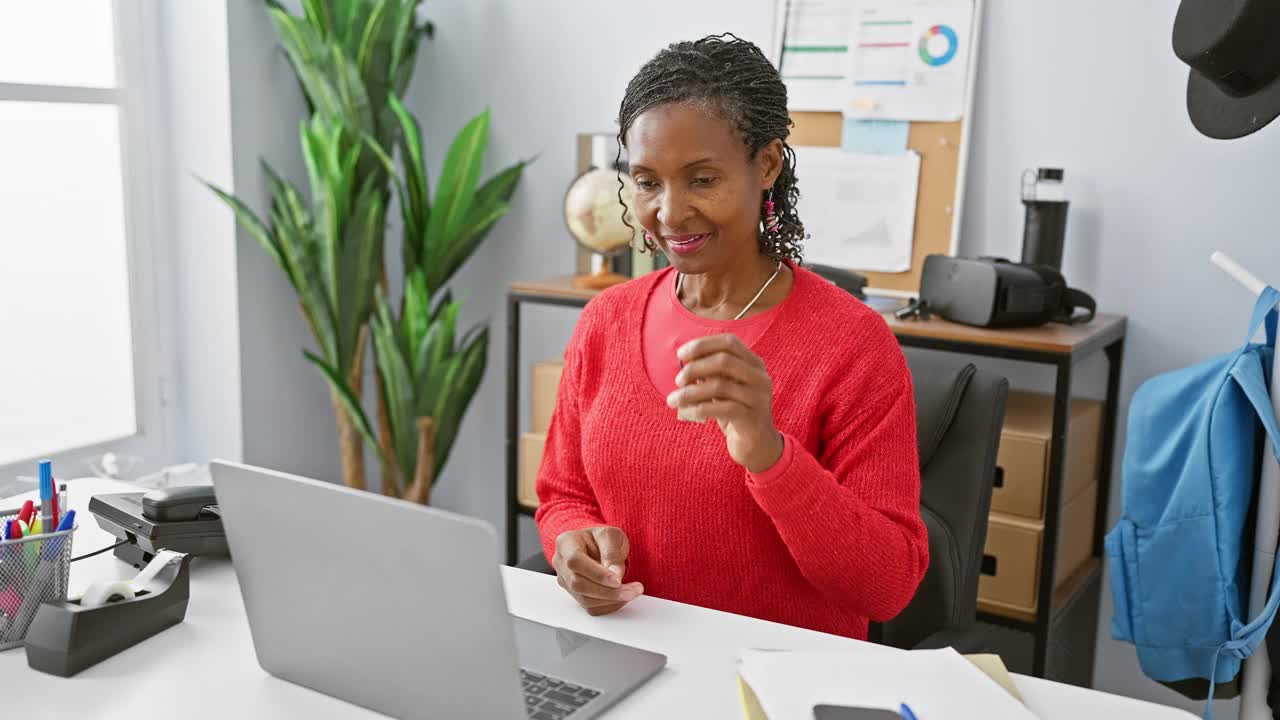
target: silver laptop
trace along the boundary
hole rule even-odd
[[[483,522],[367,492],[254,467],[215,461],[210,469],[260,666],[272,675],[397,718],[535,718],[539,720],[594,717],[665,666],[665,656],[510,616],[497,563],[497,542],[492,528]]]

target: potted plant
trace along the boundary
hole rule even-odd
[[[281,268],[291,284],[318,348],[304,352],[328,380],[338,428],[345,485],[365,489],[362,441],[371,444],[382,468],[384,491],[425,503],[456,437],[457,428],[483,374],[488,343],[487,327],[474,328],[458,340],[455,330],[458,304],[444,286],[507,210],[526,162],[516,163],[481,185],[478,176],[488,138],[488,110],[468,122],[451,144],[432,203],[418,125],[400,100],[412,77],[419,38],[432,34],[431,25],[416,20],[420,0],[303,0],[303,16],[294,16],[272,1],[269,11],[307,100],[311,117],[302,123],[300,142],[308,173],[309,198],[266,165],[272,197],[269,221],[261,220],[242,199],[212,188],[234,211],[239,222]],[[384,254],[387,210],[394,188],[403,220],[404,295],[397,303],[388,298]],[[362,365],[371,332],[378,374],[379,440],[363,409]],[[405,171],[401,181],[392,155],[398,148]]]

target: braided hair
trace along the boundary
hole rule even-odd
[[[786,142],[792,125],[787,106],[787,90],[778,72],[757,46],[730,33],[671,44],[646,63],[629,83],[619,109],[618,163],[627,132],[640,114],[656,106],[679,102],[707,103],[740,131],[751,159],[774,139],[783,141],[782,169],[772,187],[776,215],[780,222],[777,233],[761,232],[758,239],[761,252],[772,257],[800,262],[804,229],[796,209],[799,194],[795,172],[795,152]],[[646,237],[643,244],[651,252],[657,252],[657,245]],[[761,204],[768,195],[762,192]],[[620,179],[619,201],[622,196]]]

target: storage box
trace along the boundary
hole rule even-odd
[[[524,506],[532,508],[538,507],[539,501],[536,492],[536,480],[539,467],[541,463],[546,437],[545,433],[531,433],[522,433],[520,441],[519,456],[518,488],[517,497],[519,503]]]
[[[1038,592],[1043,543],[1043,521],[994,512],[990,516],[978,591],[979,608],[987,611],[1024,619],[1033,619],[1038,607]],[[1097,484],[1093,483],[1064,504],[1059,521],[1057,551],[1053,585],[1056,589],[1091,560],[1097,493]]]
[[[1042,519],[1044,515],[1052,432],[1053,396],[1013,391],[1009,395],[997,462],[1002,471],[1002,481],[993,491],[991,510],[1031,519]],[[1096,479],[1102,412],[1102,404],[1094,400],[1077,398],[1072,400],[1068,421],[1062,493],[1062,500],[1074,497]]]
[[[531,431],[537,433],[546,433],[549,427],[550,421],[555,405],[559,383],[563,368],[563,362],[555,361],[535,363],[532,370],[531,395]]]

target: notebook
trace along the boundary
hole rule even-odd
[[[949,717],[961,709],[969,710],[966,716],[1016,720],[1034,720],[1035,716],[1025,706],[1000,658],[995,655],[961,656],[953,650],[900,651],[882,647],[883,652],[866,653],[798,652],[747,650],[739,656],[739,687],[746,720],[788,720],[792,718],[811,718],[814,704],[845,705],[895,710],[905,701],[921,717]]]

